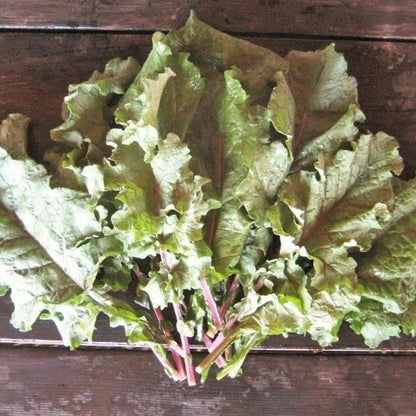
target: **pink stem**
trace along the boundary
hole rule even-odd
[[[177,353],[180,357],[185,358],[186,355],[185,354],[183,350],[175,341],[171,340],[169,340],[169,341],[167,344],[173,352]]]
[[[188,385],[192,386],[196,385],[196,381],[194,369],[192,362],[192,357],[190,351],[189,343],[187,337],[180,333],[182,348],[184,355],[185,370],[188,381]],[[161,257],[162,263],[167,271],[171,271],[171,267],[169,263],[165,252],[161,251]],[[173,303],[174,313],[175,311],[176,320],[178,321],[182,318],[182,314],[180,308],[178,304]]]
[[[180,380],[186,379],[186,374],[182,358],[180,357],[186,357],[186,356],[182,348],[181,348],[173,340],[168,344],[171,350],[172,356],[177,368]],[[154,312],[159,323],[161,325],[164,318],[162,311],[158,308],[154,308]],[[165,335],[170,338],[172,333],[168,330],[162,326],[162,330]]]
[[[218,347],[225,338],[224,332],[223,331],[219,333],[215,339],[212,343],[211,347],[209,347],[213,350]],[[238,319],[238,315],[234,315],[233,317],[228,320],[224,328],[224,330],[230,330],[234,324],[237,320]]]
[[[181,357],[176,351],[172,350],[171,353],[177,369],[178,370],[179,380],[183,381],[184,380],[186,379],[186,374],[183,361]]]
[[[182,380],[179,374],[176,369],[166,357],[163,357],[159,354],[153,349],[151,348],[153,350],[154,354],[158,360],[166,370],[168,370],[172,376],[173,380],[177,381],[181,381]]]
[[[212,352],[214,348],[212,348],[212,342],[210,338],[205,334],[203,336],[203,340],[209,352]],[[221,368],[225,366],[226,364],[226,363],[225,359],[221,356],[219,356],[216,361],[217,366]]]
[[[227,298],[225,302],[221,305],[220,311],[219,313],[221,318],[224,319],[226,313],[233,302],[237,291],[239,287],[240,283],[239,275],[235,275],[235,276],[227,292]]]
[[[186,376],[184,365],[181,357],[185,357],[185,354],[178,344],[171,338],[171,333],[167,329],[162,326],[162,330],[165,335],[169,338],[168,346],[170,347],[173,359],[175,363],[178,374],[178,380],[185,380]],[[159,324],[162,324],[164,317],[162,311],[158,308],[153,308],[154,312]],[[143,280],[143,274],[138,268],[133,271],[139,282]]]
[[[197,384],[196,383],[194,368],[192,362],[192,357],[189,345],[188,338],[181,333],[180,334],[182,348],[186,354],[184,359],[185,363],[185,368],[189,386],[193,386]],[[177,321],[182,320],[182,314],[180,308],[178,304],[173,304],[175,314]]]
[[[201,286],[205,299],[210,310],[214,321],[214,323],[217,329],[220,330],[222,329],[222,323],[221,318],[218,311],[217,306],[211,292],[206,280],[203,276],[200,279]]]
[[[205,372],[212,364],[214,362],[215,362],[219,355],[223,353],[223,352],[229,345],[233,343],[238,336],[240,331],[243,326],[244,325],[240,324],[232,329],[230,332],[216,348],[205,357],[201,363],[197,366],[196,371],[201,374]]]

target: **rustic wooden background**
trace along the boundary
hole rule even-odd
[[[60,105],[68,85],[86,79],[94,69],[102,69],[106,61],[116,56],[126,57],[132,55],[143,61],[150,49],[150,35],[155,30],[167,30],[181,26],[185,21],[190,8],[194,8],[200,18],[219,29],[272,49],[283,55],[292,49],[308,50],[322,47],[334,40],[349,62],[349,72],[358,79],[360,103],[367,116],[366,126],[373,131],[383,130],[398,137],[407,167],[404,175],[412,176],[416,168],[416,0],[410,0],[324,0],[204,0],[71,0],[0,0],[0,118],[11,112],[21,112],[33,118],[31,150],[38,159],[50,144],[48,131],[60,123]],[[371,351],[347,328],[342,329],[340,343],[324,351],[303,337],[275,338],[248,357],[242,378],[217,382],[211,378],[205,385],[192,388],[169,381],[149,352],[127,347],[121,331],[108,329],[105,319],[98,321],[95,341],[73,353],[61,347],[54,326],[45,322],[37,323],[32,332],[22,334],[12,328],[8,322],[12,308],[8,297],[0,298],[0,415],[196,415],[391,415],[416,416],[416,340],[406,337],[383,343],[379,349]]]

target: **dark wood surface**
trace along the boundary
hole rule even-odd
[[[55,0],[2,0],[0,6],[0,28],[39,28],[99,30],[112,31],[139,31],[168,30],[183,24],[192,7],[203,20],[223,31],[258,34],[274,34],[331,37],[365,37],[378,38],[413,39],[416,34],[415,16],[416,12],[416,3],[412,0],[368,0],[348,1],[328,0],[321,1],[307,0],[174,0],[117,0],[75,0],[59,2]]]
[[[191,7],[209,24],[272,49],[284,56],[291,49],[309,50],[322,47],[335,39],[338,51],[343,52],[349,63],[349,72],[358,79],[361,106],[368,118],[362,129],[383,130],[398,137],[407,167],[405,175],[412,176],[416,168],[416,2],[409,0],[370,1],[252,0],[208,1],[76,0],[68,2],[52,1],[0,0],[0,118],[11,112],[21,112],[33,118],[31,149],[38,159],[50,145],[48,130],[60,124],[60,106],[69,84],[86,80],[94,69],[103,69],[105,62],[116,56],[126,57],[132,55],[142,62],[151,48],[150,33],[155,29],[167,30],[182,25]],[[212,377],[206,385],[192,388],[168,380],[151,354],[145,351],[128,351],[122,331],[110,328],[104,317],[98,321],[94,342],[75,352],[55,347],[60,345],[54,325],[39,321],[31,332],[20,333],[8,324],[12,307],[9,299],[4,297],[0,299],[0,415],[165,415],[244,415],[248,414],[281,415],[416,415],[416,340],[409,337],[391,340],[371,351],[346,327],[342,328],[339,342],[330,349],[318,349],[315,343],[304,337],[275,338],[249,356],[242,378],[216,383]]]
[[[409,416],[416,415],[416,402],[414,378],[408,375],[416,373],[416,360],[405,357],[377,356],[348,356],[252,355],[248,357],[242,377],[218,382],[211,378],[205,384],[192,388],[170,381],[157,367],[157,363],[150,353],[133,351],[92,351],[82,350],[69,354],[58,349],[47,350],[32,348],[12,348],[2,346],[0,350],[0,414],[40,416],[59,415],[110,415],[115,416],[138,415],[146,416],[197,415],[221,416],[272,415],[292,415]]]

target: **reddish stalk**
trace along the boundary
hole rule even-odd
[[[186,374],[183,361],[181,357],[185,358],[186,355],[181,347],[173,340],[172,335],[169,330],[163,327],[162,322],[164,318],[162,311],[158,308],[153,308],[156,317],[164,335],[166,336],[166,340],[167,344],[171,351],[172,356],[175,363],[178,375],[178,380],[182,380],[186,379]],[[143,275],[139,269],[135,269],[134,272],[139,282],[143,279]]]
[[[225,301],[223,303],[220,308],[219,314],[222,320],[224,318],[226,314],[226,313],[234,301],[240,284],[240,280],[238,274],[236,274],[227,292],[227,296]]]
[[[207,218],[207,222],[208,226],[207,227],[206,240],[207,244],[211,247],[214,239],[216,225],[218,213],[217,209],[209,212]]]
[[[203,340],[208,350],[208,352],[212,352],[214,348],[212,346],[213,343],[211,339],[205,334],[203,336]],[[226,363],[225,359],[221,356],[219,356],[215,363],[216,363],[219,368],[225,367]]]
[[[219,333],[218,334],[214,341],[212,342],[211,349],[214,350],[223,342],[226,337],[224,334],[224,331],[223,331]],[[230,330],[238,319],[238,315],[234,315],[233,317],[228,320],[224,328],[224,330]]]
[[[185,355],[184,356],[185,370],[189,386],[196,385],[196,381],[194,369],[192,362],[192,356],[190,350],[189,342],[187,337],[180,333],[181,345]],[[180,305],[173,302],[173,307],[176,319],[179,322],[182,318],[182,313],[180,309]],[[167,271],[171,271],[171,267],[169,263],[165,252],[161,251],[161,259],[163,264]]]
[[[158,360],[166,370],[172,377],[173,380],[177,381],[181,381],[180,375],[176,369],[166,357],[164,357],[157,352],[156,349],[152,348],[152,346],[150,346],[154,354]]]
[[[214,350],[208,354],[202,362],[197,366],[196,370],[200,375],[209,368],[217,359],[224,351],[227,347],[233,343],[235,339],[238,335],[242,325],[240,324],[233,329],[217,346],[215,346]]]
[[[200,279],[201,286],[204,296],[206,302],[209,308],[214,321],[214,323],[217,329],[220,330],[222,329],[222,321],[216,304],[206,280],[203,276]]]
[[[192,356],[190,350],[189,342],[187,337],[181,333],[180,334],[182,348],[186,354],[184,359],[185,363],[185,368],[189,386],[193,386],[196,385],[196,381],[194,369],[192,362]],[[175,314],[177,321],[182,320],[182,314],[180,308],[178,304],[173,304]]]
[[[177,345],[177,350],[172,344],[168,344],[171,349],[171,353],[177,369],[181,381],[186,379],[186,374],[184,364],[181,356],[185,358],[186,356],[182,349]],[[163,323],[164,317],[162,311],[158,308],[154,308],[155,315],[158,321],[161,326],[163,332],[167,337],[171,338],[171,334],[169,330],[163,327]],[[180,350],[181,354],[177,351]]]

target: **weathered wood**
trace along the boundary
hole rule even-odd
[[[415,416],[416,402],[414,376],[416,369],[416,360],[403,357],[382,357],[257,355],[248,357],[244,367],[244,377],[215,382],[211,376],[206,384],[191,388],[168,380],[150,353],[131,351],[80,351],[68,353],[57,350],[0,347],[0,414],[7,416],[26,415],[150,415],[193,415],[198,414],[214,416],[239,415],[377,415],[381,416],[400,415]]]
[[[183,24],[191,7],[205,21],[221,30],[244,33],[262,33],[292,35],[323,36],[394,38],[414,39],[416,35],[416,3],[412,0],[381,0],[376,2],[371,0],[347,1],[326,0],[322,1],[308,0],[232,0],[228,1],[208,0],[158,0],[154,1],[138,0],[133,2],[129,0],[110,1],[106,0],[75,0],[67,2],[46,0],[33,2],[32,0],[3,0],[0,5],[0,28],[37,28],[121,30],[145,31],[158,29],[167,30],[178,27]]]
[[[88,78],[94,69],[103,69],[105,62],[116,56],[126,57],[132,54],[142,63],[151,47],[150,36],[119,34],[56,34],[2,33],[0,37],[2,56],[0,63],[0,117],[4,118],[9,112],[20,112],[33,118],[33,140],[31,147],[38,156],[51,144],[49,140],[49,130],[60,123],[60,110],[62,99],[66,92],[68,84],[80,82]],[[337,49],[345,54],[350,66],[349,72],[358,79],[361,106],[367,117],[365,127],[374,131],[383,130],[395,136],[400,140],[402,153],[407,163],[407,174],[413,173],[416,168],[415,148],[416,114],[416,43],[367,42],[337,41]],[[316,41],[301,39],[260,38],[250,39],[256,43],[270,48],[283,55],[292,49],[308,50],[323,47],[330,41]],[[20,58],[16,59],[16,50]]]

